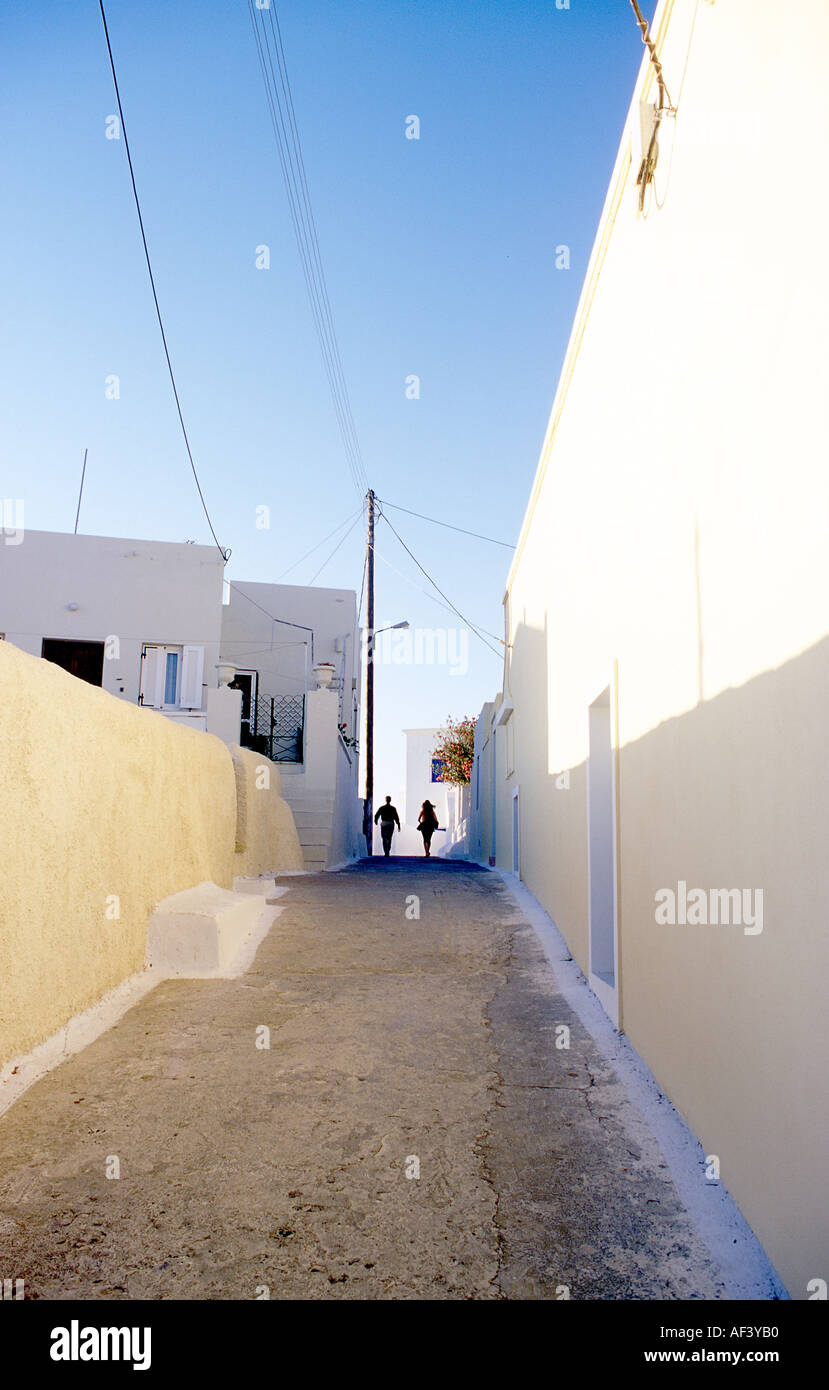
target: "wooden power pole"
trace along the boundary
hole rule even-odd
[[[368,857],[372,857],[373,847],[374,736],[374,629],[375,621],[374,598],[374,542],[375,520],[375,494],[370,488],[368,492],[367,589],[366,649],[367,653],[366,680],[366,744],[365,748],[366,788],[364,823]]]

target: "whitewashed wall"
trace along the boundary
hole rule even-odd
[[[16,647],[40,657],[44,638],[107,642],[101,688],[129,702],[137,703],[141,686],[143,646],[147,644],[175,646],[188,649],[186,673],[190,690],[182,690],[187,706],[203,710],[205,690],[217,685],[223,561],[215,547],[25,530],[19,544],[0,537],[0,630]]]

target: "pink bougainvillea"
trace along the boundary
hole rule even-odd
[[[439,739],[431,755],[442,762],[442,771],[437,780],[455,785],[468,785],[470,781],[474,750],[475,718],[468,717],[456,721],[449,718],[446,726],[440,731]]]

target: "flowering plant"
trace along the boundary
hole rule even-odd
[[[456,721],[449,718],[446,726],[440,730],[439,739],[431,755],[442,762],[442,771],[437,780],[455,785],[466,785],[470,784],[472,764],[474,756],[474,738],[476,719],[468,717]]]

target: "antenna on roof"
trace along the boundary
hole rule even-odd
[[[74,529],[74,534],[77,535],[78,529],[80,510],[84,484],[86,467],[87,462],[88,448],[84,450],[84,455],[80,485],[79,496]]]

